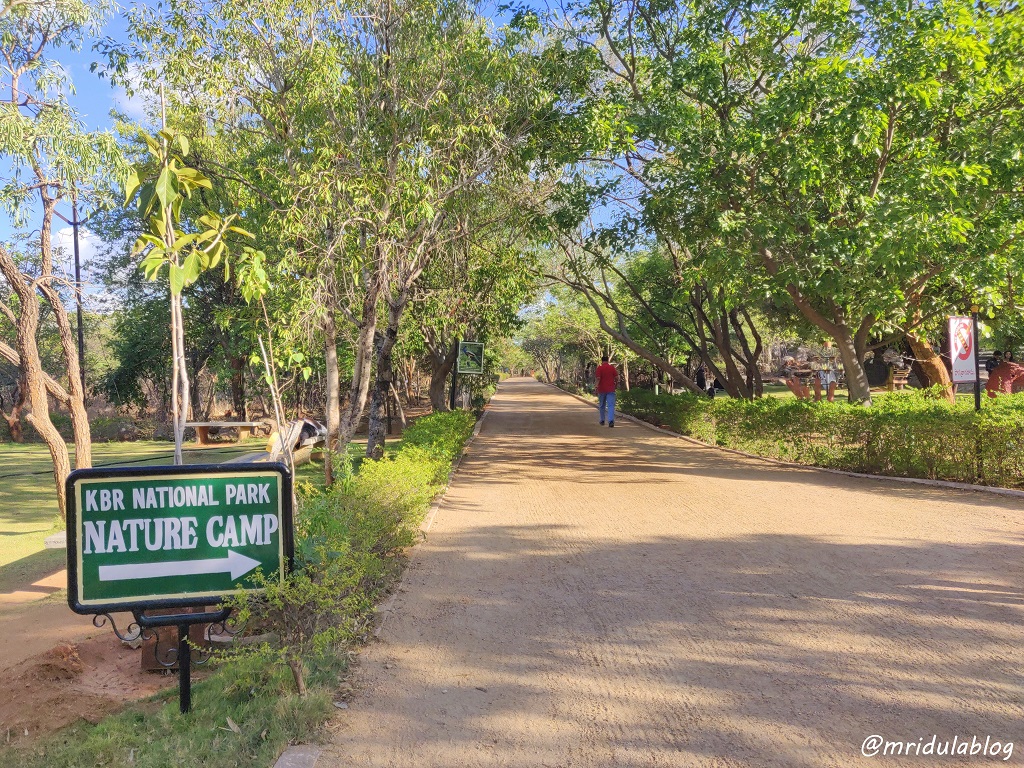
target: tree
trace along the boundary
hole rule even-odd
[[[182,446],[185,424],[189,417],[191,393],[186,356],[182,296],[183,289],[195,282],[204,271],[215,268],[223,261],[226,278],[228,273],[228,249],[226,241],[228,232],[251,238],[248,232],[233,224],[237,214],[222,217],[210,210],[191,222],[194,228],[188,232],[179,229],[183,203],[199,189],[212,189],[212,182],[199,172],[185,165],[182,159],[189,154],[188,140],[181,134],[165,128],[154,138],[144,137],[153,162],[135,168],[129,177],[126,188],[126,203],[138,195],[138,212],[148,227],[136,242],[132,253],[142,255],[141,267],[149,280],[154,280],[166,265],[170,297],[170,326],[172,362],[171,383],[171,406],[174,423],[175,447],[175,464],[182,464]]]
[[[0,89],[10,96],[0,103],[0,154],[11,170],[0,186],[0,201],[19,223],[38,215],[38,235],[24,252],[15,250],[8,244],[0,245],[0,271],[10,290],[7,301],[0,303],[0,311],[15,329],[14,346],[0,344],[0,354],[20,368],[19,389],[31,409],[27,418],[46,443],[51,456],[60,514],[66,514],[65,480],[71,468],[66,444],[49,417],[49,394],[69,409],[74,430],[77,467],[91,467],[91,442],[75,339],[61,288],[79,289],[56,270],[52,231],[58,205],[70,198],[89,206],[103,204],[106,190],[104,177],[116,179],[125,165],[112,135],[84,131],[76,112],[66,98],[71,86],[62,67],[51,57],[55,49],[79,47],[86,31],[98,25],[108,6],[72,0],[26,0],[5,5],[0,17],[0,71],[4,80]],[[67,372],[66,386],[43,370],[37,337],[40,326],[40,299],[49,307],[59,335],[63,366]]]
[[[514,189],[489,189],[477,198],[475,207],[459,226],[466,236],[440,247],[414,289],[410,310],[430,367],[429,397],[434,411],[447,411],[446,385],[457,358],[456,339],[484,341],[509,335],[520,325],[519,308],[534,295],[539,272],[528,234],[529,213],[538,195],[535,188],[518,179]],[[527,199],[533,191],[535,200]]]
[[[871,401],[862,363],[868,350],[883,346],[942,313],[985,284],[984,277],[1015,237],[1010,210],[1018,204],[1023,176],[1019,148],[1021,18],[1011,5],[977,5],[966,2],[882,3],[849,6],[781,0],[754,8],[736,3],[657,5],[642,0],[594,1],[581,7],[571,26],[577,60],[591,67],[592,77],[567,110],[567,131],[596,122],[601,128],[587,146],[589,156],[616,170],[612,185],[634,184],[647,227],[686,246],[723,272],[763,281],[774,298],[789,300],[812,325],[837,341],[853,400]]]

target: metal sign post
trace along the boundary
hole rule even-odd
[[[980,341],[978,321],[978,315],[980,307],[976,305],[972,305],[971,309],[972,315],[972,322],[974,345],[973,343],[974,356],[975,378],[974,386],[975,404],[975,411],[981,411],[981,391],[980,368]]]
[[[73,471],[67,480],[68,604],[78,614],[93,614],[98,627],[108,619],[119,637],[136,640],[157,627],[177,626],[180,700],[183,714],[191,708],[191,649],[188,638],[190,624],[225,624],[231,608],[175,613],[174,609],[218,607],[228,596],[261,589],[257,576],[283,580],[291,567],[293,558],[291,474],[283,464],[230,465],[90,469]],[[130,611],[136,620],[126,635],[120,634],[109,613]],[[146,614],[157,609],[172,609],[171,613]]]

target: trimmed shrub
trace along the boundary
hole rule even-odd
[[[430,454],[452,463],[458,456],[465,442],[472,433],[475,422],[474,414],[464,411],[458,411],[434,413],[419,418],[402,434],[402,444],[403,450],[409,447],[418,447]]]
[[[873,474],[947,480],[1010,487],[1024,487],[1024,395],[1003,396],[986,401],[980,414],[973,410],[973,403],[963,401],[953,405],[926,390],[891,393],[879,398],[871,409],[844,403],[812,402],[792,399],[764,398],[752,401],[721,398],[713,400],[689,393],[678,395],[657,395],[645,389],[619,393],[620,408],[625,412],[708,443],[789,461]]]
[[[305,494],[296,518],[296,567],[283,584],[267,578],[262,595],[242,595],[234,600],[238,621],[249,635],[268,634],[270,638],[256,648],[243,649],[242,654],[261,653],[291,669],[298,691],[305,696],[305,668],[308,662],[334,647],[346,645],[363,637],[372,619],[374,607],[400,570],[397,555],[416,541],[419,525],[475,425],[473,415],[461,411],[424,416],[405,432],[398,454],[375,461],[365,460],[354,473],[350,457],[339,462],[338,481],[329,491]]]

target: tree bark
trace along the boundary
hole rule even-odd
[[[170,328],[172,340],[172,415],[174,423],[175,447],[175,465],[183,464],[182,448],[185,426],[190,410],[191,389],[186,364],[184,345],[184,332],[181,294],[171,294],[171,319]]]
[[[304,699],[307,695],[307,689],[304,676],[304,664],[300,656],[291,656],[288,660],[288,665],[292,673],[298,695]]]
[[[339,427],[339,442],[343,445],[349,443],[354,435],[365,410],[371,377],[373,358],[373,344],[376,331],[376,317],[379,289],[375,284],[367,285],[363,303],[361,323],[354,351],[354,363],[352,380],[346,405],[342,412]]]
[[[433,412],[444,412],[448,410],[448,402],[445,396],[447,383],[457,358],[457,348],[453,340],[450,347],[444,355],[440,356],[434,351],[430,352],[431,374],[428,392]]]
[[[942,387],[945,398],[952,403],[955,403],[955,393],[949,372],[946,368],[940,356],[936,354],[926,339],[914,333],[907,333],[906,338],[926,380],[922,383],[926,386],[932,386],[937,385]]]
[[[383,457],[386,434],[386,406],[393,382],[393,351],[398,339],[398,328],[407,299],[404,294],[389,303],[388,320],[384,333],[378,333],[375,341],[376,375],[370,406],[366,457],[377,460]]]
[[[40,291],[50,306],[57,326],[63,358],[67,366],[69,399],[66,403],[72,423],[75,447],[75,465],[78,469],[91,467],[91,435],[79,362],[76,335],[73,331],[68,313],[62,299],[48,279],[53,274],[52,243],[52,230],[53,212],[56,202],[53,198],[43,195],[43,221],[40,233],[40,248],[42,267],[42,275],[38,283]]]
[[[62,519],[66,519],[66,502],[65,481],[70,471],[69,453],[63,438],[50,419],[48,395],[36,338],[40,318],[39,305],[34,289],[28,284],[7,250],[0,246],[0,270],[20,300],[16,329],[16,348],[21,364],[19,386],[26,396],[30,411],[26,418],[47,445],[53,464],[53,476],[57,493],[58,509]]]
[[[847,326],[836,326],[833,336],[837,344],[837,348],[842,359],[846,376],[847,387],[851,401],[869,406],[871,405],[871,394],[867,376],[857,350],[853,335]]]
[[[416,362],[415,358],[410,358],[404,363],[405,371],[405,387],[407,404],[413,403],[414,399],[418,400],[418,396],[416,393],[417,388],[414,384],[414,378],[416,375]]]

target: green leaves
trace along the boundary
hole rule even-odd
[[[189,143],[183,134],[163,129],[156,137],[144,136],[145,143],[156,164],[136,167],[129,176],[125,185],[126,205],[138,193],[138,210],[150,230],[137,240],[132,255],[144,255],[140,265],[148,280],[155,280],[164,264],[169,265],[168,276],[170,291],[175,296],[197,281],[202,273],[225,262],[225,279],[229,277],[227,241],[229,234],[252,240],[252,233],[234,224],[238,214],[223,217],[212,211],[203,212],[191,224],[192,231],[187,232],[177,228],[182,208],[181,203],[199,189],[212,189],[212,182],[198,170],[184,165],[180,160],[189,153]],[[174,153],[174,146],[179,149],[180,155]]]

